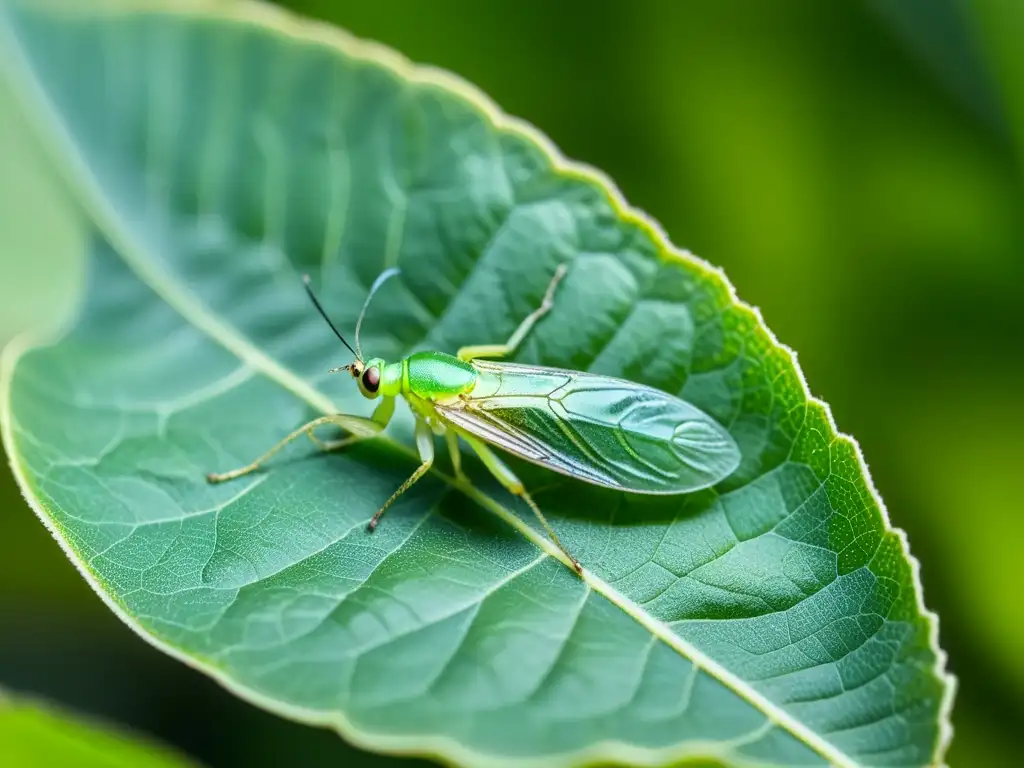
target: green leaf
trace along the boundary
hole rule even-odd
[[[146,639],[263,707],[300,720],[333,726],[355,743],[385,752],[428,754],[471,765],[569,765],[604,759],[654,765],[705,757],[739,765],[924,765],[942,761],[953,690],[902,534],[892,529],[853,440],[838,434],[826,407],[809,396],[796,363],[716,269],[670,245],[654,224],[626,206],[608,180],[561,157],[546,139],[449,74],[412,66],[391,52],[252,3],[106,3],[92,15],[66,3],[10,5],[0,16],[1,58],[52,155],[95,227],[88,251],[88,279],[75,321],[52,343],[21,342],[7,349],[0,388],[4,443],[27,499],[111,609]],[[554,305],[515,359],[620,375],[682,395],[726,425],[743,451],[740,469],[714,489],[687,496],[654,498],[608,492],[511,460],[588,574],[577,579],[524,509],[467,457],[473,489],[454,488],[447,458],[395,505],[372,536],[364,523],[416,466],[406,410],[381,440],[327,456],[297,443],[265,473],[213,487],[202,476],[247,462],[308,418],[336,409],[367,416],[371,408],[348,379],[325,373],[348,359],[305,299],[298,275],[308,270],[339,327],[350,328],[370,284],[385,266],[402,266],[369,310],[362,346],[390,360],[414,350],[501,341],[536,304],[556,264],[571,265]]]
[[[4,289],[0,298],[0,347],[17,334],[42,323],[65,320],[68,306],[81,280],[79,262],[73,257],[81,252],[84,241],[81,223],[75,209],[50,170],[36,140],[19,109],[10,87],[0,77],[0,180],[0,230],[4,255],[0,257],[0,284]],[[13,254],[32,254],[32,258],[14,258]],[[22,290],[10,290],[17,285]]]
[[[9,698],[0,691],[0,765],[22,768],[51,768],[55,766],[73,766],[77,768],[186,768],[195,764],[160,746],[103,724],[86,721],[45,705],[20,698]]]

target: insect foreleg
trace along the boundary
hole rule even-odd
[[[569,559],[578,573],[582,575],[582,567],[579,562],[565,547],[535,502],[525,489],[522,483],[500,458],[485,444],[473,438],[463,434],[464,438],[474,450],[489,470],[502,485],[513,494],[520,497],[529,505],[551,539]]]
[[[429,470],[434,460],[434,453],[433,434],[426,422],[417,417],[415,428],[415,436],[417,448],[422,463],[414,472],[392,495],[373,516],[368,524],[368,530],[372,532],[376,528],[381,517],[387,509],[423,475]]]
[[[386,398],[375,411],[371,419],[343,414],[326,415],[312,420],[292,432],[248,465],[223,473],[207,473],[207,480],[212,483],[219,483],[238,478],[256,471],[279,451],[295,439],[305,434],[320,448],[330,450],[376,436],[386,427],[394,410],[394,398]],[[350,436],[337,441],[325,442],[318,439],[314,434],[315,428],[329,424],[351,432]]]
[[[380,403],[373,412],[370,421],[380,427],[368,427],[365,432],[361,432],[357,429],[349,429],[346,425],[348,419],[357,419],[361,424],[365,424],[366,420],[359,417],[341,415],[334,417],[334,423],[341,428],[351,432],[350,436],[332,441],[323,441],[316,437],[312,428],[306,433],[312,442],[323,451],[333,451],[371,437],[375,436],[388,425],[394,413],[395,397],[383,397]]]
[[[564,263],[559,265],[547,289],[541,305],[528,316],[523,321],[505,344],[477,345],[464,347],[458,350],[457,355],[459,359],[467,361],[481,357],[505,357],[511,355],[522,342],[534,325],[538,321],[552,308],[555,290],[567,271],[567,267]]]

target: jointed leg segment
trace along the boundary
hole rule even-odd
[[[522,483],[500,458],[486,445],[474,438],[462,435],[467,441],[494,476],[508,491],[521,498],[528,504],[551,539],[569,559],[578,573],[582,576],[583,570],[579,562],[565,547],[535,502],[525,489]]]
[[[464,481],[467,479],[462,471],[461,460],[461,455],[457,433],[452,429],[446,429],[445,434],[448,450],[453,466],[454,473],[457,480]]]
[[[550,283],[540,306],[528,316],[524,320],[505,344],[476,345],[464,347],[458,350],[457,355],[459,359],[467,361],[481,357],[505,357],[511,355],[523,340],[532,328],[553,306],[554,294],[557,287],[567,271],[566,264],[560,264],[556,270],[555,274]]]
[[[417,447],[422,463],[414,472],[392,495],[373,516],[368,524],[368,530],[372,532],[376,527],[381,517],[390,506],[431,468],[434,458],[433,435],[428,425],[422,419],[417,419],[415,427],[415,436]]]
[[[207,480],[211,483],[219,483],[239,478],[256,471],[284,447],[300,436],[305,435],[318,447],[328,452],[376,436],[386,427],[394,411],[394,398],[389,397],[384,399],[374,412],[370,419],[342,414],[327,415],[314,419],[290,433],[265,453],[249,464],[227,472],[207,474]],[[337,440],[324,442],[315,436],[314,431],[318,426],[333,425],[352,433],[347,437]]]

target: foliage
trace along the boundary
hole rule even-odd
[[[98,723],[86,722],[49,706],[0,693],[0,764],[22,768],[51,768],[55,766],[74,766],[78,768],[188,768],[191,764],[163,747],[145,742]]]
[[[593,757],[655,763],[686,756],[718,756],[742,763],[923,765],[944,749],[951,690],[901,537],[890,528],[854,443],[837,434],[825,407],[809,397],[792,358],[714,269],[671,246],[597,174],[564,161],[542,136],[497,112],[479,93],[437,71],[411,68],[390,53],[249,5],[161,12],[148,10],[95,18],[61,7],[12,6],[5,21],[15,76],[59,166],[92,220],[87,289],[73,328],[51,345],[10,347],[5,357],[4,441],[25,493],[74,561],[121,618],[154,643],[271,710],[339,727],[352,741],[384,750],[423,751],[478,764],[539,759],[558,765]],[[727,425],[745,454],[739,472],[711,492],[654,500],[599,491],[517,465],[567,543],[591,572],[584,584],[557,562],[527,516],[473,466],[479,489],[455,494],[443,470],[415,488],[369,540],[361,525],[410,471],[408,418],[383,443],[331,456],[294,455],[267,474],[229,486],[209,488],[201,475],[242,462],[313,413],[364,408],[350,383],[325,376],[335,344],[306,306],[296,274],[312,270],[336,319],[350,325],[366,287],[384,266],[402,266],[402,286],[370,312],[364,346],[384,356],[504,338],[538,299],[554,263],[573,265],[555,309],[526,344],[518,359],[622,375],[681,394]]]

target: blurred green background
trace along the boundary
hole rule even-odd
[[[927,606],[941,614],[941,643],[959,680],[949,765],[1014,765],[1024,709],[1024,628],[1018,588],[1024,520],[1019,483],[1024,474],[1024,21],[1024,3],[1008,1],[903,0],[823,3],[816,0],[585,2],[581,0],[476,3],[464,0],[357,3],[297,0],[292,7],[396,48],[417,62],[441,65],[477,84],[506,110],[535,124],[571,157],[606,170],[630,202],[661,222],[674,242],[724,268],[744,300],[757,306],[779,339],[796,350],[813,393],[830,404],[840,429],[858,438],[895,525],[905,529],[921,568]],[[106,611],[29,510],[6,470],[0,477],[0,682],[143,729],[183,748],[208,765],[322,764],[380,766],[409,763],[349,751],[331,734],[284,722],[243,704],[198,674],[152,650]],[[0,86],[0,344],[30,325],[59,318],[74,290],[82,221],[41,157],[7,90]]]

